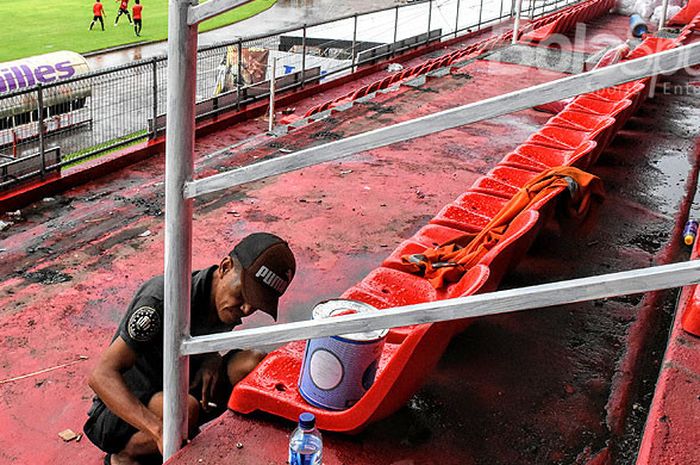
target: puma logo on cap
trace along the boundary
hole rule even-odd
[[[264,265],[262,265],[258,270],[255,275],[256,278],[262,278],[261,281],[270,287],[276,290],[279,294],[283,294],[288,286],[290,281],[285,280],[280,277],[275,273]]]

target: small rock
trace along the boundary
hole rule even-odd
[[[345,170],[341,170],[339,174],[342,175],[346,175],[352,173],[353,171],[352,169],[349,169]]]
[[[151,235],[152,234],[150,230],[146,230],[137,236],[142,237],[147,237]]]
[[[55,201],[55,198],[51,197],[46,197],[42,199],[43,202],[48,203]]]
[[[244,447],[242,443],[241,442],[237,442],[236,444],[236,448],[238,449],[242,449]]]

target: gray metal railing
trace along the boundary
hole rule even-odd
[[[274,57],[278,63],[276,87],[277,94],[312,83],[334,79],[354,71],[360,66],[378,61],[433,42],[445,40],[501,23],[513,16],[514,2],[506,0],[426,0],[400,6],[393,6],[245,38],[199,48],[197,55],[196,116],[200,121],[269,97],[269,88],[267,58]],[[60,147],[61,159],[56,163],[59,170],[123,147],[158,136],[165,128],[166,77],[167,57],[161,56],[121,66],[97,71],[77,77],[0,96],[0,154],[18,159]],[[531,17],[542,16],[579,0],[525,1],[524,15]],[[62,105],[45,100],[44,95],[61,95]],[[10,188],[20,180],[9,180],[0,185],[0,189]],[[34,175],[43,176],[43,164]],[[0,170],[6,163],[0,158]]]

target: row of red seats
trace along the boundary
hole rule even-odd
[[[421,252],[467,233],[480,231],[522,186],[543,171],[555,166],[570,165],[585,168],[593,164],[615,132],[629,117],[644,97],[645,80],[617,86],[577,97],[523,144],[505,156],[496,167],[476,181],[468,191],[442,209],[430,222],[402,244],[376,269],[341,296],[366,302],[380,309],[475,294],[496,289],[503,275],[524,255],[544,223],[552,214],[557,191],[519,216],[511,225],[498,245],[488,252],[460,281],[438,291],[424,278],[401,271],[399,265],[402,255]],[[310,411],[316,414],[319,427],[324,430],[356,432],[372,422],[387,416],[403,406],[423,383],[439,359],[453,335],[465,328],[470,320],[458,320],[391,329],[387,338],[374,385],[359,402],[349,409],[337,412],[320,409],[309,405],[299,394],[297,386],[304,350],[304,342],[291,343],[273,352],[245,379],[234,388],[229,404],[230,409],[244,413],[260,410],[294,421],[302,411]],[[634,57],[673,45],[648,38]]]
[[[696,16],[685,25],[681,30],[679,34],[675,39],[676,43],[680,45],[690,39],[693,34],[700,29],[700,15]]]
[[[552,35],[558,33],[564,33],[572,29],[578,23],[584,23],[599,16],[609,10],[614,6],[614,0],[609,0],[602,2],[583,2],[572,7],[556,13],[554,20],[549,22],[545,25],[540,26],[534,25],[533,30],[522,35],[520,40],[524,42],[540,42]]]

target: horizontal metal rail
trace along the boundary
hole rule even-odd
[[[700,43],[697,43],[584,73],[520,90],[360,134],[337,141],[299,151],[291,154],[186,183],[184,191],[185,198],[193,198],[268,177],[343,158],[357,153],[416,138],[563,99],[624,83],[660,74],[672,72],[682,68],[700,63]]]
[[[252,1],[253,0],[209,0],[204,3],[190,6],[188,12],[188,25],[192,26],[223,13],[243,5]]]
[[[379,312],[342,316],[326,319],[304,321],[188,338],[182,342],[181,352],[184,356],[216,351],[276,344],[321,337],[366,332],[375,330],[467,318],[473,318],[587,301],[665,289],[700,283],[700,259],[685,262],[569,280],[539,285],[392,308],[384,309]]]

